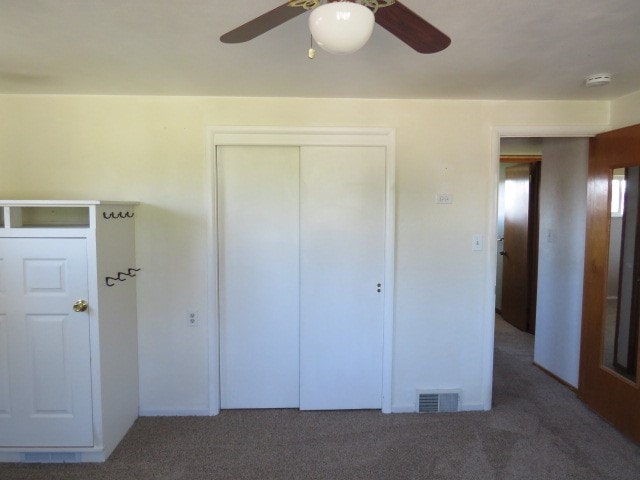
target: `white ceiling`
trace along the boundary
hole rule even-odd
[[[613,99],[640,89],[640,0],[401,0],[405,5],[451,37],[452,45],[438,54],[420,55],[376,25],[371,41],[359,52],[346,56],[334,56],[318,50],[315,60],[308,60],[309,37],[306,13],[249,42],[232,45],[219,43],[220,35],[286,2],[277,0],[0,0],[0,93],[329,97],[487,99]],[[586,89],[581,85],[588,74],[611,72],[614,81],[606,87]]]

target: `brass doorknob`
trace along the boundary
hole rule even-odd
[[[87,310],[88,309],[88,305],[87,301],[83,300],[77,300],[73,305],[73,310],[76,312],[83,312]]]

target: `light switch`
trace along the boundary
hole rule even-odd
[[[483,247],[483,236],[480,234],[474,234],[472,237],[472,251],[482,251]]]
[[[554,243],[556,235],[554,230],[551,229],[547,229],[546,232],[546,239],[547,243]]]

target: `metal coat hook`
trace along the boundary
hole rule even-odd
[[[105,277],[105,284],[109,287],[115,286],[117,280],[121,282],[125,281],[129,277],[135,277],[137,272],[141,270],[140,268],[136,268],[130,267],[127,272],[118,272],[114,278],[109,276]]]
[[[127,211],[125,212],[117,212],[119,213],[112,212],[106,213],[108,212],[103,212],[103,218],[106,219],[118,219],[133,218],[135,213]]]

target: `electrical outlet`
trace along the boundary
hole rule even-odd
[[[188,325],[192,327],[193,327],[197,326],[198,322],[198,316],[197,312],[189,312],[187,313],[187,317]]]

